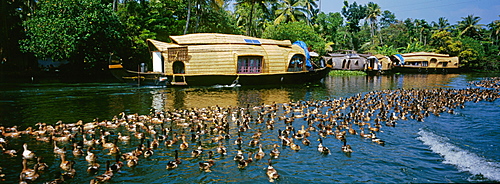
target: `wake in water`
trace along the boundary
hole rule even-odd
[[[442,163],[455,165],[460,171],[465,171],[469,172],[475,176],[482,176],[491,180],[500,181],[500,163],[496,162],[489,161],[486,159],[468,151],[460,148],[452,144],[448,138],[439,136],[427,131],[422,129],[417,133],[420,135],[417,139],[421,140],[423,144],[429,146],[432,151],[441,155],[445,159]],[[472,180],[478,180],[474,179],[469,179]]]

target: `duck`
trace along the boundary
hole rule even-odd
[[[113,146],[108,148],[104,148],[109,150],[109,153],[107,154],[111,155],[118,154],[120,151],[119,147],[115,144],[113,144]]]
[[[70,161],[66,160],[66,156],[65,154],[61,154],[61,162],[59,166],[62,170],[67,171],[71,169],[71,162],[73,161]]]
[[[192,157],[196,157],[200,156],[203,152],[203,149],[201,145],[201,141],[199,141],[198,144],[199,145],[197,149],[193,150],[191,153]]]
[[[293,142],[292,140],[289,145],[292,150],[297,151],[301,150],[301,147]]]
[[[86,171],[90,174],[94,174],[98,172],[100,167],[100,166],[97,162],[93,162],[90,164],[89,165]]]
[[[256,147],[254,146],[259,145],[260,142],[258,138],[255,138],[249,142],[249,146],[252,147]]]
[[[273,150],[270,151],[270,155],[271,157],[276,159],[277,158],[279,157],[280,153],[281,152],[277,149],[279,146],[278,144],[274,144],[273,147],[274,147]]]
[[[82,156],[84,153],[82,149],[80,147],[79,149],[78,143],[74,143],[73,146],[74,148],[72,152],[75,157]]]
[[[321,153],[324,154],[329,154],[330,152],[330,151],[327,147],[323,145],[322,140],[321,138],[317,140],[319,141],[319,142],[317,150]]]
[[[259,144],[259,150],[255,155],[255,159],[259,160],[264,158],[265,157],[265,153],[262,148],[262,146],[263,145]]]
[[[364,128],[361,127],[360,130],[361,128],[361,132],[358,134],[363,138],[372,138],[372,134],[371,133],[365,134],[364,132]]]
[[[234,145],[241,145],[243,141],[241,136],[241,132],[238,132],[238,138],[235,140]]]
[[[3,144],[0,144],[0,148],[2,149],[2,153],[10,156],[11,157],[16,157],[17,151],[15,150],[9,150],[5,149],[5,148]]]
[[[221,154],[222,155],[227,155],[227,151],[226,147],[221,143],[223,142],[219,142],[219,145],[216,149],[217,153]]]
[[[386,122],[386,126],[391,127],[395,127],[397,123],[393,120],[390,120]]]
[[[380,138],[376,137],[376,134],[374,133],[372,133],[372,138],[371,136],[372,142],[374,142],[380,145],[384,146],[385,145],[385,141],[381,140]]]
[[[244,160],[244,156],[240,148],[239,150],[238,148],[237,153],[233,159],[233,160],[238,161]]]
[[[60,154],[58,155],[65,154],[66,150],[65,152],[65,147],[61,148],[60,149],[57,145],[57,143],[58,142],[54,141],[54,151],[52,151],[56,154]]]
[[[353,151],[350,145],[347,144],[345,139],[341,140],[343,141],[343,147],[342,145],[341,150],[345,153],[352,153]]]
[[[23,167],[23,168],[20,174],[20,179],[21,181],[32,182],[38,179],[39,175],[38,171],[38,167],[35,166],[34,169],[31,169],[27,167],[27,159],[23,159],[22,163]]]
[[[107,137],[105,136],[101,136],[101,140],[102,146],[104,149],[108,149],[114,147],[115,147],[115,143],[110,142],[107,142]],[[118,140],[116,138],[115,142]]]
[[[118,132],[118,140],[123,141],[121,142],[126,142],[130,141],[130,136],[126,136],[121,134],[121,132]]]
[[[356,130],[352,128],[352,124],[349,124],[348,128],[347,126],[349,134],[354,135],[358,134],[357,133]]]
[[[267,169],[266,174],[268,177],[269,178],[269,182],[274,182],[274,180],[278,179],[280,176],[277,171],[272,165],[272,162],[270,158],[268,161],[268,165]]]
[[[85,158],[88,163],[89,161],[89,164],[91,164],[95,162],[96,162],[97,158],[97,154],[96,156],[92,151],[94,149],[93,147],[89,147],[87,150],[87,156]]]
[[[27,159],[30,160],[35,158],[35,153],[28,149],[28,147],[27,143],[25,143],[23,144],[23,148],[24,150],[22,154],[23,158],[23,159]]]
[[[105,173],[104,173],[100,175],[95,177],[97,179],[94,181],[101,182],[105,182],[111,180],[111,179],[114,175],[113,171],[110,168],[110,162],[108,159],[106,162],[106,168]]]
[[[131,168],[137,166],[138,164],[139,158],[136,156],[130,156],[129,158],[128,156],[127,163],[126,162],[127,166]]]
[[[76,174],[76,170],[73,167],[73,166],[75,163],[76,162],[72,161],[70,162],[69,163],[68,170],[67,170],[61,174],[65,181],[69,179],[70,179],[74,178]]]
[[[175,150],[175,160],[171,161],[170,160],[167,164],[166,169],[170,169],[168,170],[172,169],[177,168],[179,164],[183,163],[182,162],[178,157],[178,150]]]
[[[146,159],[147,158],[153,155],[154,153],[153,149],[149,147],[145,149],[143,153],[143,155]]]
[[[124,165],[123,162],[120,161],[120,156],[121,155],[117,154],[115,156],[115,163],[111,165],[110,164],[110,169],[114,172],[118,172],[123,166]]]
[[[35,166],[37,167],[37,171],[44,171],[48,169],[49,167],[46,163],[42,162],[42,158],[43,159],[40,155],[38,158],[37,156],[37,164]]]
[[[179,145],[181,146],[179,146],[181,150],[184,150],[188,149],[189,145],[186,141],[185,138],[185,136],[181,136],[183,137],[181,138],[183,142]]]
[[[302,142],[305,146],[309,146],[311,142],[310,141],[309,139],[305,138],[303,138]]]
[[[199,166],[200,170],[207,172],[211,172],[210,168],[214,165],[215,165],[215,161],[212,159],[213,153],[214,152],[210,151],[208,153],[208,160],[203,162],[199,162]]]
[[[157,138],[153,138],[153,139],[149,145],[149,148],[153,149],[157,149],[159,146],[159,142]]]
[[[84,146],[85,145],[90,147],[94,146],[95,142],[95,139],[93,138],[89,140],[87,140],[85,135],[82,135],[83,139]]]
[[[246,160],[243,159],[238,161],[238,166],[236,166],[240,169],[243,169],[247,167],[249,164],[249,163],[253,162],[252,156],[253,154],[253,152],[249,152],[248,155],[248,159]]]

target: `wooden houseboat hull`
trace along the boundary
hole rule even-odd
[[[114,65],[109,65],[109,69],[114,76],[120,80],[134,86],[214,86],[218,85],[227,86],[242,85],[240,86],[259,85],[280,85],[295,84],[318,83],[329,73],[330,69],[329,67],[308,71],[277,73],[251,74],[224,74],[202,75],[178,74],[172,75],[168,75],[160,73],[148,72],[138,72],[124,69],[121,65],[116,64]]]
[[[446,68],[426,67],[421,67],[403,66],[396,66],[392,68],[392,73],[410,73],[429,74],[450,74],[461,73],[461,69],[459,68]]]

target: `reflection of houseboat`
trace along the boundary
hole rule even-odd
[[[337,70],[364,70],[365,66],[364,66],[366,61],[365,57],[362,56],[351,50],[342,50],[337,53],[328,53],[327,56],[323,56],[322,58],[324,62],[332,66],[332,69]]]
[[[364,70],[367,74],[372,75],[387,74],[388,72],[389,74],[392,69],[392,62],[389,57],[382,55],[378,54],[376,55],[367,57],[366,60],[366,62]]]
[[[458,57],[452,57],[447,54],[441,54],[425,52],[414,52],[416,53],[398,54],[391,56],[394,66],[392,67],[393,72],[410,73],[455,73],[459,72],[459,61]]]
[[[171,36],[172,43],[167,43],[154,40],[147,40],[152,56],[153,71],[132,71],[124,69],[121,64],[111,62],[109,66],[110,70],[117,78],[134,85],[179,85],[202,86],[239,84],[244,85],[289,84],[295,84],[311,82],[316,82],[325,77],[329,70],[328,68],[314,68],[310,62],[307,49],[303,43],[293,44],[288,40],[281,41],[257,38],[239,35],[201,33],[179,36]]]

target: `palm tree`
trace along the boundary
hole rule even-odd
[[[490,37],[492,41],[493,45],[497,45],[496,44],[499,38],[500,32],[500,20],[496,20],[492,22],[493,23],[488,24],[489,29],[490,27],[491,32]],[[500,18],[500,15],[499,16]]]
[[[372,39],[372,43],[374,43],[374,32],[376,28],[377,18],[381,13],[380,7],[378,4],[371,2],[369,2],[367,6],[367,15],[365,19],[370,21],[371,35]]]
[[[202,7],[199,5],[204,4],[208,4],[211,8],[218,9],[222,8],[225,2],[225,0],[194,0],[195,6],[192,6],[191,1],[193,0],[187,0],[188,13],[186,19],[186,24],[184,32],[184,34],[186,34],[188,30],[190,22],[191,16],[192,7]]]
[[[305,2],[305,6],[307,10],[308,16],[310,21],[316,17],[320,10],[319,11],[319,7],[317,3],[315,2],[318,0],[304,0]]]
[[[479,30],[482,29],[483,24],[478,24],[478,23],[481,19],[482,18],[473,15],[469,15],[466,17],[462,17],[463,20],[462,21],[458,21],[458,30],[460,31],[459,35],[461,36],[463,35],[471,37],[477,36],[479,34]]]
[[[259,8],[268,18],[271,14],[271,10],[268,9],[268,4],[276,4],[278,3],[273,3],[277,1],[278,0],[237,0],[237,8],[236,12],[240,12],[241,13],[236,13],[243,17],[241,14],[242,11],[241,8],[249,8],[250,10],[247,16],[247,20],[245,24],[246,29],[246,35],[253,36],[255,36],[255,31],[253,27],[254,15],[256,8]],[[239,21],[242,22],[242,20]]]
[[[305,1],[303,0],[281,0],[281,2],[278,6],[278,10],[277,8],[276,13],[277,16],[274,21],[274,24],[277,25],[283,22],[285,23],[290,22],[295,22],[303,20],[307,22],[308,22],[307,15],[306,17],[307,10],[305,7]]]
[[[441,17],[439,18],[437,23],[433,21],[432,23],[432,27],[437,31],[441,31],[449,29],[450,24],[446,18],[445,17]]]

